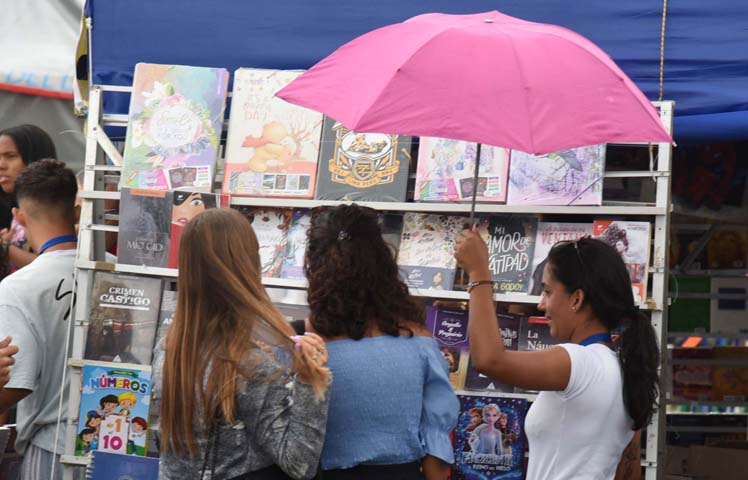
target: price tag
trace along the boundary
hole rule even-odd
[[[129,424],[124,416],[110,415],[101,423],[100,429],[98,446],[98,450],[121,454],[127,454],[127,443],[129,436]]]

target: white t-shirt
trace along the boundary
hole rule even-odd
[[[622,372],[616,353],[601,343],[582,347],[576,344],[560,344],[568,353],[571,360],[571,374],[567,388],[563,391],[542,391],[527,413],[525,426],[529,447],[529,460],[527,480],[612,480],[623,451],[633,437],[633,422],[625,410],[623,399],[623,385]]]
[[[22,454],[29,443],[50,452],[55,451],[54,444],[63,369],[66,364],[66,346],[67,330],[70,324],[70,309],[73,292],[73,278],[75,250],[57,250],[38,256],[33,262],[4,279],[0,284],[0,339],[10,334],[20,351],[15,355],[16,363],[11,370],[11,379],[5,388],[32,390],[30,394],[20,401],[17,408],[17,430],[16,449]],[[67,417],[69,381],[65,388],[62,415],[63,426]],[[58,441],[58,454],[63,451],[65,431],[61,429]]]

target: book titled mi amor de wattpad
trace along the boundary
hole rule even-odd
[[[494,289],[501,293],[528,293],[532,274],[532,262],[534,253],[535,237],[538,222],[536,217],[492,216],[488,218],[488,238],[489,268],[494,284]]]
[[[230,119],[226,148],[226,158],[223,193],[238,195],[313,198],[315,189],[323,114],[292,104],[275,97],[275,93],[290,83],[304,71],[298,70],[280,70],[249,68],[240,68],[235,73]]]
[[[229,76],[227,69],[138,63],[135,68],[123,160],[122,185],[129,188],[146,188],[162,190],[183,188],[210,191],[213,181],[221,136]]]

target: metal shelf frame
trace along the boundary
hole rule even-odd
[[[173,279],[178,275],[175,269],[105,263],[104,232],[116,232],[118,227],[106,225],[106,221],[116,218],[104,210],[104,200],[119,200],[119,192],[105,191],[105,184],[111,175],[121,172],[122,156],[106,134],[103,126],[127,126],[127,115],[102,114],[103,92],[130,92],[132,87],[93,85],[89,91],[89,108],[86,129],[86,147],[78,253],[76,265],[77,284],[72,343],[67,354],[71,384],[65,432],[65,449],[62,453],[63,479],[73,480],[75,471],[88,463],[88,458],[74,456],[80,399],[81,368],[88,325],[89,297],[94,272],[98,270],[149,275]],[[666,345],[666,331],[668,279],[667,245],[671,210],[670,181],[672,145],[666,143],[655,144],[656,161],[651,171],[618,171],[605,173],[607,178],[635,177],[652,179],[656,186],[656,203],[609,202],[601,206],[525,206],[478,204],[475,212],[483,214],[593,215],[600,217],[620,217],[645,216],[653,219],[654,231],[651,277],[652,296],[647,302],[660,345]],[[664,464],[665,414],[664,410],[655,414],[647,430],[646,448],[642,460],[646,480],[662,479],[663,473],[659,467]],[[358,202],[381,211],[408,211],[453,214],[469,214],[471,205],[462,203],[414,203]],[[230,204],[288,208],[293,207],[310,208],[322,205],[335,205],[346,202],[311,200],[239,197],[232,196]],[[411,290],[416,296],[467,301],[468,293],[457,291]],[[306,282],[282,279],[263,279],[267,287],[302,290],[306,288]],[[672,132],[673,102],[655,102],[666,130]],[[538,303],[538,296],[496,294],[493,299],[498,302],[517,303]],[[535,399],[534,395],[513,394],[522,398]],[[664,399],[665,382],[660,389]],[[662,361],[666,362],[667,355],[662,354]],[[632,144],[644,147],[648,144]]]

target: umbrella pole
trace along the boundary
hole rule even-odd
[[[472,195],[472,199],[470,215],[469,220],[470,228],[474,227],[475,221],[475,212],[477,192],[477,186],[479,174],[480,159],[481,153],[481,143],[477,143],[476,156],[472,188],[473,190]]]

